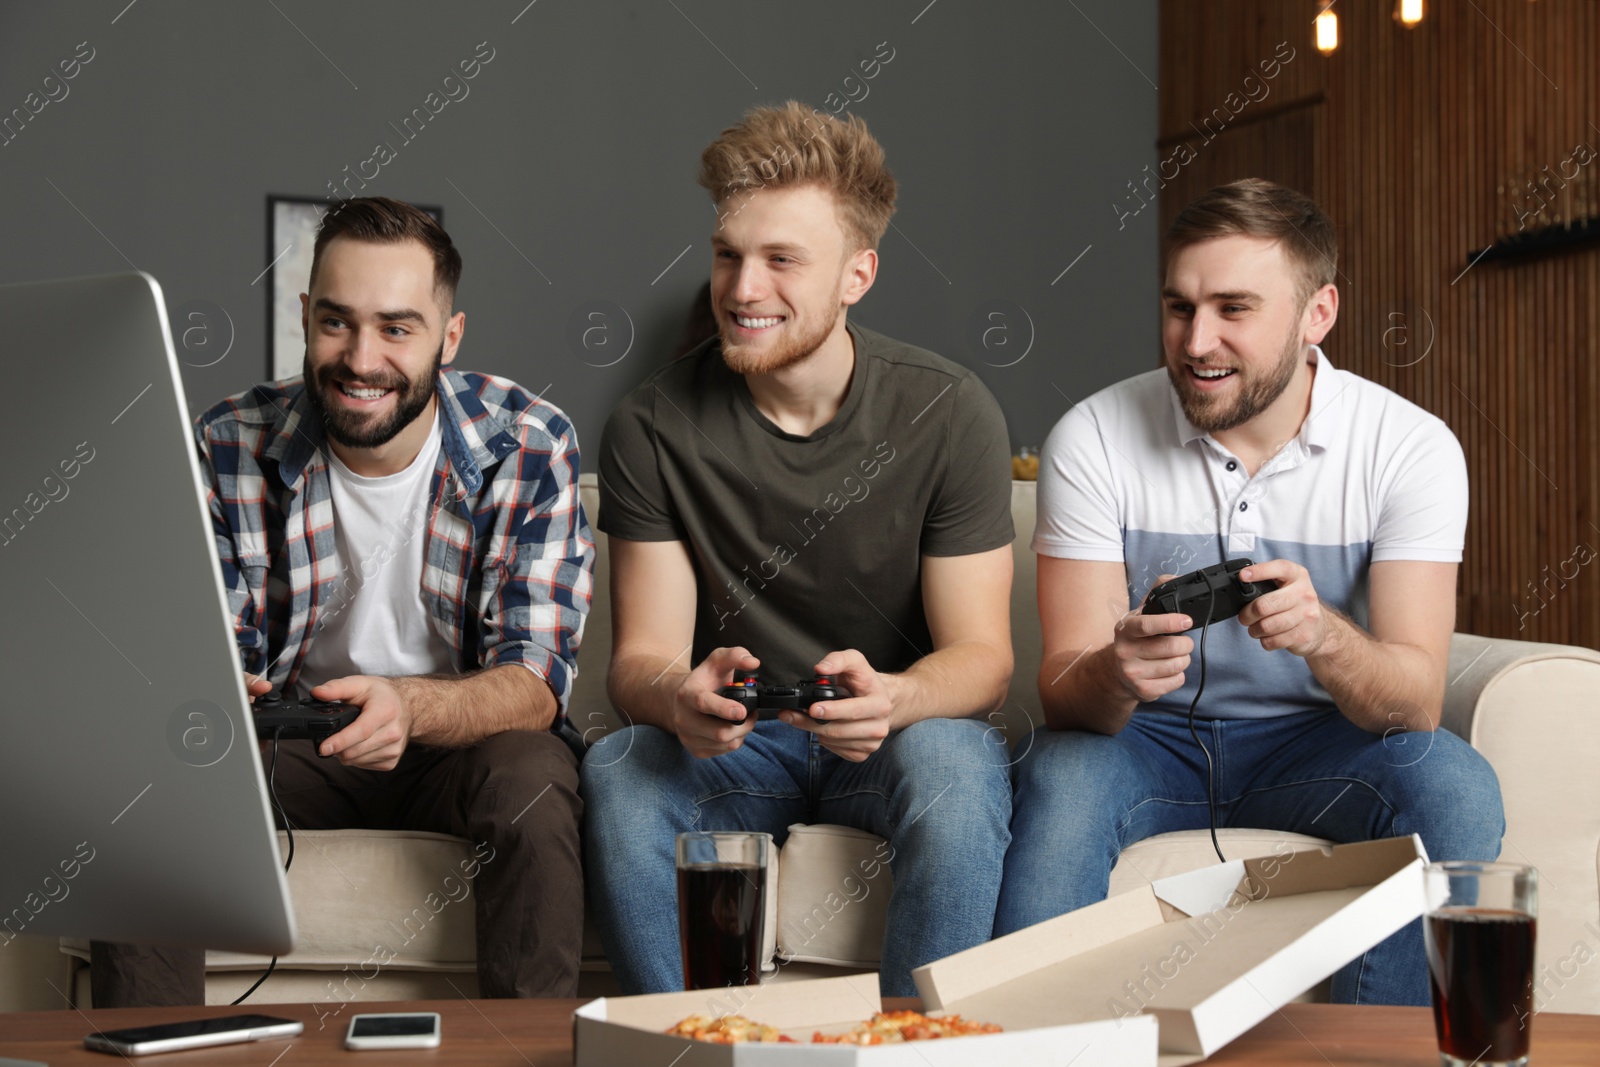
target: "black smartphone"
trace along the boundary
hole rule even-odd
[[[128,1055],[160,1053],[271,1038],[296,1036],[303,1032],[304,1024],[298,1021],[259,1014],[244,1014],[99,1032],[84,1037],[85,1047],[95,1051]]]

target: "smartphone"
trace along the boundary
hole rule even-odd
[[[99,1032],[85,1036],[84,1045],[91,1050],[132,1056],[167,1052],[280,1037],[292,1037],[302,1033],[305,1025],[299,1021],[259,1014],[236,1015]]]
[[[352,1016],[344,1047],[353,1050],[384,1050],[439,1047],[441,1038],[441,1016],[437,1013],[369,1013]]]

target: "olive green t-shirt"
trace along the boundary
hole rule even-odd
[[[814,665],[830,651],[858,648],[877,671],[898,672],[933,650],[920,591],[921,557],[971,555],[1011,544],[1009,439],[1000,407],[975,374],[941,357],[851,324],[856,360],[849,391],[834,419],[808,436],[789,435],[757,410],[743,377],[727,369],[715,337],[656,373],[625,397],[609,418],[601,443],[599,528],[610,536],[637,541],[685,541],[694,563],[698,585],[692,661],[697,664],[715,647],[743,645],[762,661],[763,682],[785,685],[814,674]]]

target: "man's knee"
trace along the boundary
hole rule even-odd
[[[892,736],[879,755],[889,758],[879,781],[891,791],[891,841],[908,855],[929,855],[919,850],[932,847],[950,863],[962,855],[982,863],[981,854],[998,849],[1001,855],[1009,838],[1011,791],[1004,749],[986,740],[987,724],[973,720],[932,719],[916,723]]]
[[[1056,731],[1041,727],[1019,742],[1015,754],[1014,779],[1018,798],[1080,796],[1086,803],[1098,798],[1110,801],[1111,795],[1123,793],[1129,784],[1143,779],[1140,762],[1121,737],[1076,730]]]
[[[991,738],[991,727],[980,721],[968,719],[930,719],[915,723],[892,736],[880,753],[886,759],[891,782],[913,809],[919,810],[936,802],[943,807],[954,802],[974,815],[983,811],[1009,821],[1011,790],[1007,750]]]
[[[675,736],[654,726],[636,725],[612,732],[588,750],[581,766],[580,789],[589,826],[610,826],[619,832],[637,819],[640,810],[681,810],[692,767],[686,766],[691,760]]]
[[[1413,746],[1405,761],[1386,759],[1379,791],[1395,806],[1396,826],[1403,832],[1419,832],[1437,859],[1470,859],[1491,860],[1497,857],[1505,828],[1503,804],[1497,776],[1486,759],[1462,739],[1447,731],[1440,730],[1410,739],[1424,744]],[[1386,747],[1390,756],[1396,750]]]
[[[1007,775],[1010,758],[999,729],[979,720],[938,718],[916,722],[893,735],[880,751],[894,770],[904,773],[937,770],[950,776],[1003,778]]]
[[[585,793],[592,791],[603,792],[615,786],[638,782],[640,778],[662,774],[669,765],[682,757],[683,749],[675,736],[657,727],[648,725],[632,725],[608,733],[589,747],[583,759],[581,776]]]

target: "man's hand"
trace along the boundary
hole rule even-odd
[[[1149,702],[1183,687],[1194,641],[1182,633],[1193,626],[1192,618],[1181,614],[1143,615],[1142,607],[1123,616],[1116,624],[1112,647],[1116,679],[1126,693],[1138,702]],[[1151,590],[1176,576],[1163,574],[1152,584]]]
[[[742,746],[744,737],[754,729],[758,716],[752,711],[747,714],[743,705],[719,695],[718,690],[732,683],[734,669],[753,671],[759,667],[759,660],[742,647],[714,649],[702,663],[683,676],[672,702],[672,722],[675,733],[687,751],[698,758],[709,758],[733,751]]]
[[[782,711],[779,718],[790,725],[816,734],[822,747],[851,762],[862,762],[880,747],[890,733],[893,705],[887,679],[875,672],[862,653],[853,649],[830,653],[814,666],[817,676],[826,676],[849,691],[851,698],[816,703],[805,711]]]
[[[1239,622],[1247,627],[1247,631],[1267,651],[1285,649],[1303,658],[1313,655],[1320,650],[1330,634],[1330,613],[1321,602],[1306,568],[1290,561],[1279,559],[1256,564],[1240,572],[1241,581],[1276,582],[1278,588],[1260,597],[1245,607],[1239,615]]]
[[[243,672],[248,698],[253,703],[256,697],[268,694],[272,690],[271,682],[266,679],[247,672]]]
[[[381,771],[394,770],[408,744],[413,724],[412,716],[399,690],[386,678],[359,675],[334,679],[312,689],[310,695],[314,700],[339,701],[361,708],[360,715],[352,724],[322,742],[319,750],[322,755],[335,756],[345,765]]]

